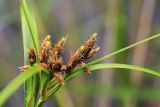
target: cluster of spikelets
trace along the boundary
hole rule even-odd
[[[99,49],[99,47],[95,47],[94,45],[96,38],[97,34],[95,32],[82,46],[73,53],[72,53],[70,58],[67,63],[68,64],[64,64],[62,59],[61,55],[65,41],[66,41],[66,37],[62,37],[54,46],[52,49],[51,36],[47,36],[42,42],[40,45],[40,50],[38,55],[35,50],[36,49],[32,49],[34,48],[28,50],[29,61],[31,66],[38,62],[40,62],[40,65],[47,69],[49,72],[52,78],[54,77],[62,84],[64,84],[64,80],[62,75],[63,75],[64,72],[68,73],[72,71],[77,65],[83,66],[85,65],[84,61],[85,61],[95,55],[95,54]],[[24,71],[30,67],[29,65],[26,65],[18,68],[22,71]],[[89,68],[85,67],[84,66],[84,70],[90,73],[90,72]],[[40,61],[37,61],[38,60]]]

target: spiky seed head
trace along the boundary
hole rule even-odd
[[[51,47],[51,37],[49,34],[43,41],[40,45],[40,50],[39,54],[40,52],[39,58],[40,56],[40,62],[43,63],[47,63],[49,55],[49,51]]]

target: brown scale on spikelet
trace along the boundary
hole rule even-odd
[[[57,44],[55,44],[54,48],[50,51],[50,55],[47,63],[48,63],[50,71],[60,71],[62,64],[63,61],[62,60],[60,57],[60,55],[62,51],[62,50],[65,40],[64,36],[63,38],[58,41]]]
[[[61,72],[54,72],[54,78],[55,76],[57,80],[63,85],[65,84],[64,79]]]
[[[90,52],[86,57],[86,59],[88,59],[94,56],[96,52],[98,52],[100,48],[98,47],[96,48],[91,50]]]
[[[90,68],[86,67],[83,68],[84,70],[85,71],[90,74],[91,74],[91,72]],[[85,64],[82,60],[80,63],[80,66],[82,66],[82,68]]]
[[[51,37],[49,34],[42,42],[40,45],[40,50],[39,55],[40,59],[40,63],[47,63],[49,56],[49,52],[51,48]]]
[[[32,48],[27,50],[28,54],[28,55],[30,65],[29,65],[25,65],[17,68],[19,69],[19,70],[23,72],[24,71],[28,69],[28,67],[29,69],[31,64],[32,67],[36,62],[37,60],[37,56],[35,50],[35,49]]]
[[[28,49],[29,63],[30,61],[31,67],[35,62],[36,64],[37,58],[36,54],[35,49],[31,48],[32,49]]]
[[[84,57],[88,55],[92,49],[94,45],[96,39],[97,33],[95,33],[84,43],[83,47],[84,45],[84,50],[82,54],[84,54]]]
[[[63,64],[63,60],[62,60],[60,55],[61,55],[64,44],[66,40],[66,37],[63,37],[55,44],[53,49],[51,49],[51,36],[47,36],[42,42],[40,45],[40,49],[39,54],[37,57],[37,55],[35,51],[35,49],[29,49],[28,51],[29,61],[31,66],[35,63],[36,63],[37,58],[38,56],[39,57],[40,61],[40,65],[47,69],[50,73],[53,79],[54,77],[62,84],[64,84],[64,80],[62,74],[65,72],[70,72],[78,65],[82,66],[85,71],[89,73],[91,73],[89,68],[83,66],[85,65],[84,61],[94,56],[96,52],[100,49],[99,47],[95,48],[94,45],[96,38],[97,34],[95,32],[83,45],[72,54],[66,65]],[[28,69],[30,67],[29,65],[25,65],[21,67],[17,67],[21,70],[19,71],[24,71]]]
[[[31,66],[27,65],[23,65],[25,66],[18,67],[19,70],[23,72],[29,68]]]

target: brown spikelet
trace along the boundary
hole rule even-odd
[[[83,44],[84,48],[83,54],[86,56],[89,54],[94,45],[97,35],[97,33],[95,33]]]
[[[59,56],[62,51],[64,44],[66,40],[65,36],[64,38],[63,36],[55,45],[52,51],[52,55],[57,56]]]
[[[72,66],[73,69],[79,62],[81,58],[82,50],[82,48],[79,49],[74,53],[73,54],[69,60],[68,62],[68,66]]]
[[[40,56],[39,55],[40,58],[40,63],[47,63],[49,57],[49,53],[51,46],[51,37],[49,34],[42,42],[40,45],[40,54],[39,52]]]
[[[86,59],[88,59],[94,56],[96,52],[97,52],[101,49],[98,47],[96,48],[91,50],[89,54],[88,52],[88,56],[87,54]]]
[[[67,38],[63,37],[55,44],[54,48],[50,51],[49,61],[48,59],[49,70],[52,72],[53,71],[60,71],[60,70],[62,66],[63,61],[62,60],[60,57],[60,53],[61,53],[66,39]]]
[[[95,49],[93,49],[94,43],[96,39],[97,33],[94,33],[83,45],[72,54],[69,60],[67,65],[62,67],[62,70],[66,71],[70,71],[75,68],[78,64],[80,65],[84,65],[84,64],[83,62],[88,59],[92,57],[99,49],[99,47]]]
[[[37,58],[35,49],[31,48],[33,49],[28,49],[29,63],[30,61],[31,67],[35,62],[36,64]]]

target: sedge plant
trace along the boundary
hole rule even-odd
[[[155,35],[128,46],[109,54],[90,62],[86,64],[84,62],[95,54],[99,49],[99,47],[95,48],[94,43],[96,39],[96,32],[79,48],[72,54],[66,65],[61,58],[61,54],[63,46],[67,38],[63,37],[57,42],[52,49],[51,42],[51,36],[47,36],[41,43],[39,42],[34,13],[31,6],[27,4],[25,0],[21,0],[20,5],[21,16],[22,28],[23,41],[24,51],[24,66],[19,67],[21,73],[2,90],[0,94],[0,106],[3,106],[10,96],[24,83],[24,107],[40,107],[52,96],[68,81],[86,72],[90,73],[98,69],[116,68],[136,70],[148,73],[156,76],[160,76],[159,72],[149,69],[132,65],[115,63],[108,63],[96,64],[103,60],[111,57],[132,48],[136,46],[157,38],[160,37],[160,34]]]

